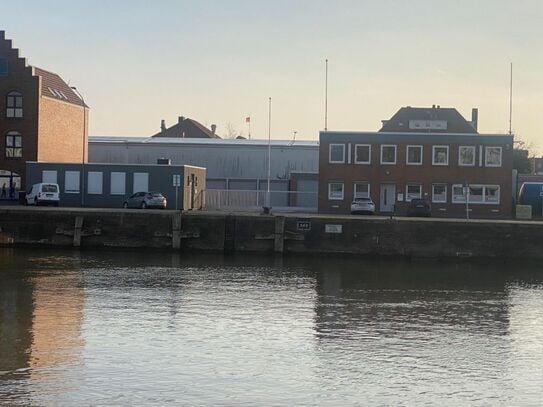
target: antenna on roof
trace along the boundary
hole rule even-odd
[[[510,66],[510,85],[509,106],[509,133],[511,136],[512,132],[512,110],[513,90],[513,65],[511,61]]]
[[[328,102],[328,59],[326,59],[325,62],[325,117],[324,130],[327,131]]]

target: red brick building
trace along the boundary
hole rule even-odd
[[[455,109],[432,106],[432,108],[402,108],[390,120],[384,121],[382,129],[377,132],[344,132],[326,131],[320,133],[319,166],[319,213],[350,213],[350,205],[355,197],[371,197],[375,203],[377,213],[386,214],[392,213],[403,214],[410,200],[416,198],[427,198],[432,204],[432,215],[443,217],[466,217],[466,209],[472,218],[510,218],[512,213],[512,165],[513,137],[509,135],[485,135],[477,133],[477,109],[472,110],[472,121],[466,121]]]
[[[4,31],[0,31],[0,192],[0,199],[9,198],[10,192],[13,198],[17,196],[17,191],[25,188],[25,161],[76,162],[87,161],[88,112],[88,108],[69,85],[59,75],[26,64],[26,60],[19,55],[19,50],[13,47],[11,40],[6,39]]]

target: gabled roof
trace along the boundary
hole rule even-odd
[[[41,95],[81,106],[86,106],[83,102],[70,86],[57,74],[47,71],[37,67],[33,67],[34,75],[42,77]]]
[[[179,117],[178,123],[162,130],[150,137],[186,138],[205,138],[218,139],[222,138],[197,121],[189,118]]]
[[[379,132],[418,132],[418,133],[426,131],[434,133],[458,133],[477,134],[477,132],[470,122],[465,119],[455,108],[445,108],[433,106],[428,108],[409,107],[401,107],[392,117],[390,120],[383,121],[383,125]],[[446,122],[445,128],[441,128],[433,126],[432,128],[424,128],[424,122]],[[418,128],[413,125],[410,126],[410,122],[416,123],[414,121],[420,121],[419,123],[422,127]]]

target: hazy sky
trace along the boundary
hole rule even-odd
[[[382,119],[388,118],[401,106],[429,106],[433,104],[455,107],[469,120],[472,107],[479,107],[479,130],[483,132],[506,132],[508,128],[509,62],[514,63],[514,102],[513,131],[522,139],[543,151],[541,113],[543,90],[543,0],[458,0],[292,1],[164,0],[24,1],[0,0],[0,25],[31,64],[59,73],[82,91],[91,109],[91,135],[150,135],[158,130],[162,118],[172,125],[181,115],[193,118],[207,125],[217,124],[219,134],[225,135],[228,123],[246,135],[245,117],[252,116],[252,137],[266,138],[268,125],[268,97],[272,97],[272,139],[288,139],[296,129],[298,138],[316,139],[324,124],[324,89],[325,59],[329,58],[329,129],[378,131]]]

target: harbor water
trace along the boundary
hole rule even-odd
[[[543,270],[535,264],[370,260],[352,257],[287,257],[200,255],[135,252],[105,252],[14,249],[0,249],[0,406],[50,406],[145,405],[236,406],[475,405],[540,405],[543,389]]]

